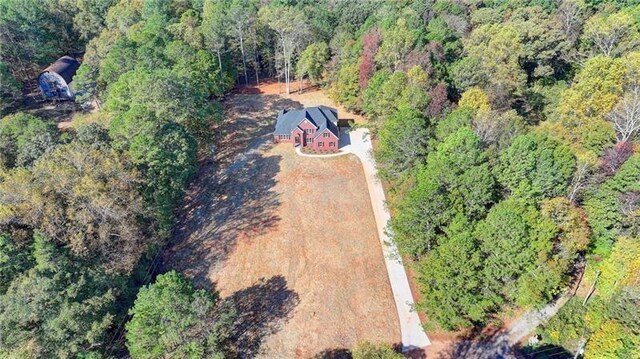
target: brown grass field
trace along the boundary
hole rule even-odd
[[[283,107],[302,107],[303,103],[272,93],[251,91],[232,95],[225,101],[226,122],[215,130],[221,145],[202,167],[189,191],[168,251],[164,257],[164,269],[177,269],[193,279],[199,287],[214,288],[236,306],[239,316],[231,332],[240,357],[297,358],[322,357],[339,357],[362,340],[396,343],[400,340],[399,324],[383,260],[363,171],[358,159],[351,155],[327,159],[299,157],[290,144],[272,145],[271,138],[276,112]],[[303,100],[305,105],[326,99]]]

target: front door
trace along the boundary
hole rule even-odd
[[[301,142],[300,135],[296,135],[294,141],[295,139],[295,144],[293,145],[297,146],[300,145]]]

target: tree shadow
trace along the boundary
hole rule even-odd
[[[327,349],[320,352],[313,356],[313,359],[351,359],[352,357],[350,350],[343,348],[334,348],[332,349]]]
[[[237,317],[232,326],[230,340],[234,349],[234,357],[247,358],[256,356],[259,352],[264,338],[279,331],[290,318],[293,310],[299,304],[299,295],[292,290],[288,289],[286,279],[278,275],[267,279],[263,278],[253,285],[234,293],[225,300],[235,308]]]
[[[213,288],[209,275],[214,268],[222,263],[233,249],[239,237],[249,240],[274,228],[280,220],[278,213],[280,201],[274,189],[277,175],[280,170],[281,156],[267,154],[267,150],[273,145],[271,138],[277,112],[282,107],[302,107],[299,103],[272,95],[237,95],[229,98],[225,103],[227,120],[216,129],[220,137],[217,151],[205,158],[186,194],[183,207],[179,210],[170,242],[162,258],[162,270],[176,269],[192,279],[197,287]]]
[[[534,348],[526,347],[520,350],[523,355],[524,355],[523,359],[545,359],[549,358],[560,359],[569,359],[575,357],[572,353],[563,347],[555,345],[550,344],[546,344]]]
[[[516,359],[517,355],[509,343],[507,334],[503,331],[499,331],[491,335],[487,335],[480,330],[475,330],[466,335],[459,336],[456,341],[438,355],[439,359],[471,358],[478,359]]]

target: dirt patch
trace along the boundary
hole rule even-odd
[[[366,122],[364,117],[347,110],[342,106],[336,103],[326,95],[319,86],[310,85],[305,79],[302,84],[302,91],[298,91],[298,83],[296,82],[291,84],[291,94],[286,96],[284,83],[280,83],[275,80],[270,79],[261,82],[260,86],[242,86],[233,91],[242,94],[250,94],[277,95],[283,98],[292,100],[300,103],[304,107],[324,105],[336,108],[338,112],[339,119],[352,120],[357,123],[362,123]]]
[[[165,269],[177,269],[194,279],[199,287],[214,287],[237,307],[240,317],[233,329],[233,337],[241,357],[294,357],[303,358],[344,352],[362,340],[400,342],[399,324],[386,272],[361,162],[353,155],[322,159],[298,156],[289,144],[272,145],[271,136],[277,111],[282,107],[299,108],[312,102],[310,94],[306,100],[294,96],[284,97],[271,93],[246,91],[231,95],[225,103],[228,120],[215,131],[221,139],[219,149],[201,169],[190,190],[172,240],[173,244],[164,257]],[[315,98],[315,104],[329,104]]]

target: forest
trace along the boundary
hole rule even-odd
[[[297,91],[303,79],[322,87],[336,102],[364,116],[376,140],[374,153],[393,217],[387,227],[407,264],[415,271],[421,299],[417,309],[428,317],[427,329],[462,332],[494,324],[506,313],[543,307],[565,293],[574,294],[552,320],[537,330],[541,345],[554,345],[573,353],[584,351],[584,358],[640,358],[640,3],[636,0],[351,0],[0,0],[0,244],[0,356],[10,358],[99,358],[234,357],[234,311],[219,295],[197,288],[178,272],[159,273],[159,256],[168,241],[185,190],[203,158],[219,149],[218,136],[211,128],[224,120],[221,103],[232,88],[270,78],[282,82],[285,93]],[[82,62],[74,80],[79,111],[70,128],[60,132],[53,122],[24,111],[23,94],[33,89],[38,72],[64,54],[81,54]],[[355,350],[354,357],[371,358],[374,348]],[[395,355],[383,348],[379,357]]]

